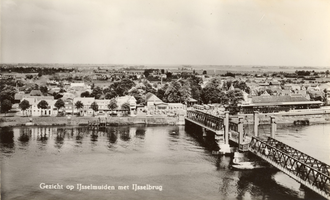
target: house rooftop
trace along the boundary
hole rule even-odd
[[[43,96],[42,92],[39,90],[31,90],[30,95],[31,96]]]
[[[308,99],[307,99],[301,95],[297,95],[291,96],[292,95],[289,95],[285,96],[253,96],[252,99],[252,103],[268,103],[291,102],[301,102],[308,101]]]

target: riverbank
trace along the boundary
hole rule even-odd
[[[2,117],[0,120],[0,127],[13,126],[25,126],[32,118],[32,124],[36,126],[83,126],[88,124],[88,122],[94,121],[98,119],[98,117],[79,117],[73,116],[69,121],[67,117],[44,116],[46,117]],[[309,125],[317,124],[330,123],[330,113],[319,114],[293,113],[273,113],[265,114],[261,113],[263,114],[259,114],[259,120],[260,124],[270,124],[270,116],[275,116],[276,122],[278,124],[290,124],[294,125],[298,121],[308,121]],[[175,125],[182,124],[178,118],[179,117],[157,116],[136,116],[132,117],[108,117],[107,122],[112,125],[132,125],[136,124],[157,125]],[[253,124],[253,116],[254,115],[250,114],[239,115],[242,116],[245,124]],[[235,119],[232,121],[236,121]]]
[[[83,126],[88,124],[88,122],[94,121],[98,119],[97,117],[78,117],[74,116],[69,119],[66,117],[62,117],[47,116],[43,117],[2,117],[0,123],[0,127],[15,126],[25,126],[32,118],[32,125],[37,126]],[[174,125],[179,123],[178,117],[158,116],[136,116],[132,117],[111,117],[107,118],[107,122],[112,125],[129,125],[137,124],[160,125]]]

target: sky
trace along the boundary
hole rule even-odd
[[[312,66],[330,66],[330,0],[185,0],[1,0],[1,63],[60,63],[103,64],[125,64],[148,65],[156,64],[183,65],[247,65]]]

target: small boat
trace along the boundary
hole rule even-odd
[[[236,169],[251,169],[262,168],[264,167],[260,165],[255,162],[245,161],[242,160],[244,159],[237,157],[235,158],[234,158],[233,162],[232,167]]]
[[[256,167],[250,162],[242,162],[244,163],[232,165],[233,168],[238,169],[253,169]]]
[[[254,162],[240,162],[242,163],[232,165],[233,168],[238,169],[254,169],[263,168],[263,166],[261,166]]]

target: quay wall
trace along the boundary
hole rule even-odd
[[[36,126],[49,126],[68,125],[77,126],[82,125],[86,125],[92,121],[98,120],[98,117],[72,117],[69,121],[67,117],[54,117],[52,116],[48,117],[43,117],[4,117],[0,119],[0,127],[11,126],[25,126],[25,124],[29,122],[31,118],[32,118],[32,124]],[[178,117],[156,116],[137,116],[133,117],[111,117],[107,118],[107,122],[112,125],[130,125],[136,124],[159,125],[173,125],[178,124]]]
[[[90,122],[99,119],[96,117],[72,117],[69,123],[67,117],[57,117],[49,116],[51,117],[4,117],[0,118],[0,127],[9,126],[24,126],[32,118],[32,123],[37,126],[46,126],[71,125],[75,126],[82,125],[86,125]],[[309,125],[316,124],[326,123],[330,123],[330,113],[300,113],[270,113],[266,114],[262,113],[259,114],[259,120],[260,124],[270,124],[270,116],[275,116],[277,124],[293,124],[297,121],[306,121],[307,119]],[[135,116],[133,117],[111,117],[107,118],[107,122],[113,125],[131,125],[135,124],[158,125],[171,125],[182,124],[178,118],[179,117],[157,116]],[[244,124],[253,124],[253,114],[240,114],[244,120]],[[233,118],[233,121],[237,121],[237,116]]]

